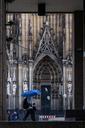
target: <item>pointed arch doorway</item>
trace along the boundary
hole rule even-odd
[[[59,71],[59,66],[50,58],[51,57],[47,55],[41,59],[36,66],[33,75],[34,73],[33,81],[34,79],[34,84],[36,81],[36,88],[40,89],[41,91],[41,96],[39,101],[38,99],[38,105],[41,106],[40,109],[43,113],[48,113],[52,110],[56,110],[62,107],[60,105],[59,101],[60,103],[60,98],[58,97],[59,95],[59,84],[57,84],[61,81],[62,77],[62,74],[60,70]],[[62,105],[63,107],[63,103],[62,101]]]

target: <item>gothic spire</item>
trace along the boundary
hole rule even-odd
[[[47,21],[47,17],[46,16],[46,21],[44,27],[43,34],[39,44],[39,47],[35,58],[37,58],[40,54],[44,54],[49,55],[51,54],[55,56],[56,57],[58,57],[58,54],[55,48],[54,43],[52,38],[51,31],[48,20]]]

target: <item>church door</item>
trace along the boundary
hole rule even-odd
[[[41,109],[44,114],[45,112],[45,114],[50,112],[51,106],[51,86],[49,85],[42,85],[41,88]]]

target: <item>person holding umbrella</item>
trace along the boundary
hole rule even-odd
[[[26,113],[23,119],[24,120],[26,120],[29,115],[31,116],[32,121],[35,121],[35,115],[36,107],[34,102],[33,105],[30,103],[28,103],[27,98],[31,99],[29,98],[36,95],[40,95],[42,93],[38,90],[30,90],[25,92],[24,93],[23,91],[22,96],[26,97],[25,98],[23,102],[23,107],[26,111]]]
[[[31,103],[28,103],[27,98],[28,97],[26,97],[23,102],[23,107],[26,112],[26,113],[23,119],[25,121],[30,114],[31,116],[31,118],[33,121],[32,110],[33,109]]]

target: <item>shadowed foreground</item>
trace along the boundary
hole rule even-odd
[[[85,128],[85,122],[81,121],[77,121],[75,122],[76,121],[69,122],[71,121],[67,122],[69,121],[62,121],[64,122],[58,121],[59,122],[55,121],[57,122],[0,122],[0,128]]]

